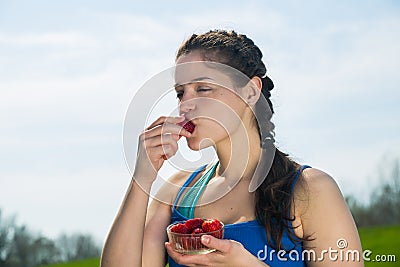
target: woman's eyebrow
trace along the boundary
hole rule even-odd
[[[190,81],[191,82],[181,83],[176,83],[174,86],[175,88],[185,84],[190,84],[194,82],[204,81],[205,80],[209,80],[213,81],[215,80],[209,77],[199,77],[197,78],[196,78]]]

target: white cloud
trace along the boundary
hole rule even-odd
[[[36,33],[11,33],[4,33],[0,33],[0,45],[6,45],[15,46],[13,45],[22,46],[38,46],[36,45],[45,46],[77,46],[92,45],[96,41],[90,37],[78,32],[58,32]]]

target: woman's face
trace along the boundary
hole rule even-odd
[[[188,145],[191,149],[196,150],[204,148],[224,141],[237,131],[246,118],[245,112],[249,107],[242,99],[232,88],[234,88],[232,81],[227,75],[215,68],[210,68],[210,66],[200,61],[205,61],[199,52],[194,51],[179,57],[176,62],[177,66],[175,74],[175,78],[176,84],[175,88],[179,104],[179,111],[182,114],[195,125],[195,129],[191,137],[187,139]]]

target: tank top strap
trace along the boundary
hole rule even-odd
[[[292,184],[292,188],[291,189],[293,193],[294,189],[294,188],[298,179],[300,176],[303,170],[307,168],[312,168],[311,166],[307,165],[302,165],[300,169],[297,172],[295,176]]]
[[[182,198],[179,205],[178,209],[181,213],[182,214],[188,218],[193,218],[194,216],[194,211],[196,207],[198,200],[215,171],[216,167],[217,167],[219,162],[217,162],[198,179],[194,185],[187,190],[185,194]]]
[[[183,192],[193,180],[197,175],[200,172],[204,170],[207,166],[208,165],[204,165],[198,168],[192,173],[191,174],[182,186],[178,192],[177,196],[173,204],[174,209],[175,208],[177,204],[177,203],[181,196]]]

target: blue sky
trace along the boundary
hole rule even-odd
[[[277,145],[301,162],[324,170],[335,178],[344,193],[364,198],[379,181],[378,168],[399,155],[400,75],[400,38],[397,33],[400,28],[399,1],[306,1],[252,1],[233,4],[229,1],[203,1],[190,4],[186,1],[165,2],[137,1],[0,1],[0,207],[8,214],[18,214],[18,221],[50,236],[56,236],[62,231],[79,231],[93,233],[100,241],[104,239],[118,208],[130,179],[130,175],[124,161],[122,136],[125,113],[134,94],[149,78],[172,65],[177,48],[184,39],[194,32],[202,32],[214,28],[234,29],[250,36],[263,51],[269,74],[276,84],[273,93]]]

